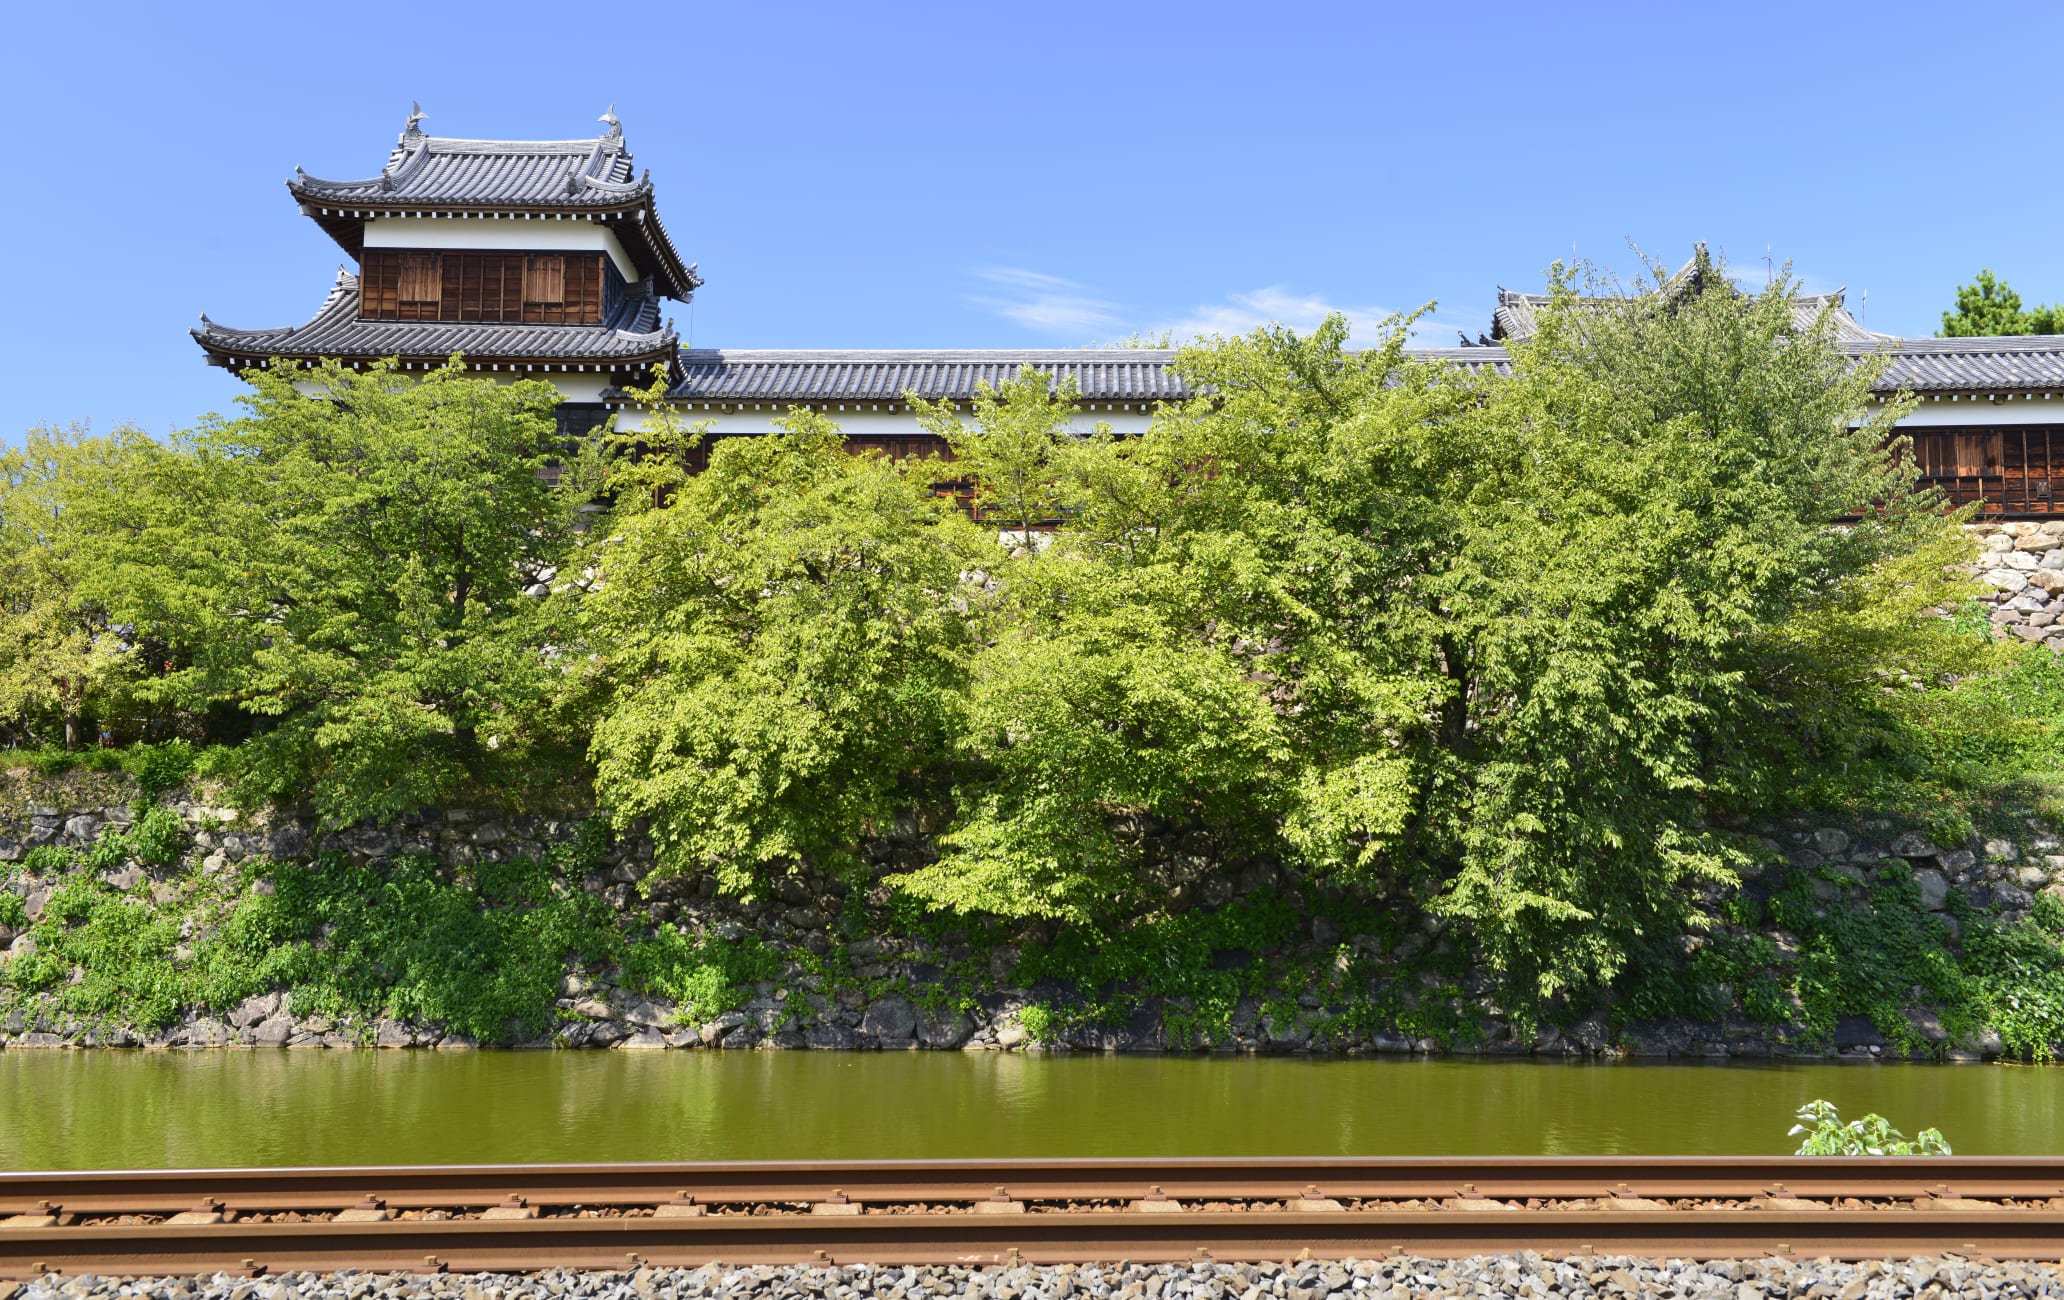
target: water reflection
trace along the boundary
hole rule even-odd
[[[2007,1067],[1610,1065],[1456,1061],[1004,1056],[1000,1054],[207,1052],[177,1053],[0,1051],[0,1166],[18,1168],[519,1161],[1184,1154],[1781,1153],[1791,1110],[1810,1097],[1829,1097],[1851,1116],[1876,1109],[1910,1132],[1934,1124],[1964,1153],[2064,1152],[2064,1073]]]

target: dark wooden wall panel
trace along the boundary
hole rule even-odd
[[[1946,427],[1911,431],[1913,455],[1923,483],[1942,488],[1953,505],[1981,502],[1982,515],[2048,515],[2058,513],[2064,500],[2064,425]]]
[[[366,249],[362,260],[360,318],[369,320],[597,324],[603,322],[605,305],[605,254],[578,252],[537,253],[459,250],[424,250]],[[402,298],[402,283],[410,259],[437,257],[441,267],[441,301],[412,301]],[[528,301],[526,283],[543,293],[555,287],[562,293],[559,301]],[[535,257],[560,262],[560,273],[526,271]]]

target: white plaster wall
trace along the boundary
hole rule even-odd
[[[512,383],[521,379],[548,379],[559,389],[566,401],[595,402],[600,400],[603,389],[622,378],[621,374],[615,377],[604,374],[547,374],[540,372],[479,372],[473,377],[487,377],[501,383]],[[305,396],[316,396],[316,387],[312,383],[298,382],[294,386]]]
[[[635,281],[643,277],[611,230],[601,223],[583,220],[529,220],[506,218],[432,218],[411,216],[374,218],[365,223],[365,246],[388,248],[479,249],[522,251],[606,251],[625,280]]]
[[[925,432],[913,414],[906,410],[891,410],[874,403],[833,403],[817,409],[850,435],[913,435]],[[762,402],[756,410],[748,403],[745,409],[705,409],[701,404],[691,403],[680,409],[679,416],[693,422],[712,421],[712,432],[720,434],[771,432],[773,420],[787,412],[788,405]],[[1070,432],[1087,435],[1100,423],[1108,424],[1115,433],[1144,434],[1151,421],[1151,413],[1140,410],[1137,402],[1132,410],[1081,412],[1070,422]],[[619,428],[642,429],[648,413],[628,409],[619,415]],[[964,423],[972,424],[971,418],[964,418]]]
[[[1902,429],[1970,425],[2064,424],[2064,392],[2054,395],[1979,397],[1959,394],[1955,401],[1946,395],[1938,399],[1931,396],[1921,397],[1918,407],[1899,424]]]
[[[547,378],[558,387],[566,400],[577,402],[596,402],[601,400],[601,394],[604,388],[620,381],[620,377],[594,374],[562,374],[557,372],[546,375],[518,376]]]

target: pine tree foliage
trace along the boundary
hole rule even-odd
[[[1939,337],[1963,337],[2041,335],[2064,333],[2064,305],[2051,304],[2024,309],[2020,295],[1988,269],[1981,269],[1972,284],[1957,286],[1955,308],[1943,314]]]

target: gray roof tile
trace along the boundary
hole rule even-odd
[[[633,181],[631,158],[619,129],[593,139],[553,141],[489,141],[431,137],[412,125],[401,137],[380,175],[362,180],[332,181],[311,177],[298,168],[288,187],[304,202],[364,205],[542,208],[549,209],[617,208],[635,205],[651,193],[650,175]]]
[[[1015,377],[1023,366],[1076,379],[1084,401],[1101,403],[1181,401],[1195,391],[1169,368],[1176,354],[1173,350],[1110,349],[858,351],[838,350],[697,350],[682,352],[683,378],[671,395],[683,401],[861,402],[900,401],[909,390],[928,400],[972,399],[983,382],[995,386]],[[1472,365],[1504,363],[1504,349],[1445,349],[1420,356]]]
[[[342,270],[322,308],[303,326],[244,330],[220,326],[203,316],[203,326],[190,332],[213,357],[247,360],[273,357],[375,359],[396,356],[407,359],[440,361],[457,351],[472,361],[512,360],[618,364],[668,360],[677,354],[677,338],[670,324],[662,324],[655,298],[625,293],[614,320],[598,325],[359,321],[359,278]]]
[[[1886,393],[1903,387],[1916,393],[2064,391],[2064,336],[2003,336],[1947,339],[1896,339],[1856,348],[1857,354],[1891,353],[1887,368],[1874,387]]]
[[[1024,366],[1077,378],[1085,402],[1151,402],[1187,399],[1195,391],[1169,368],[1176,353],[1163,350],[838,350],[692,350],[681,353],[683,377],[671,394],[683,401],[804,403],[900,401],[908,389],[929,400],[972,398],[979,383],[1000,384]],[[1892,354],[1886,370],[1873,387],[1886,395],[1905,389],[1918,393],[2034,391],[2064,391],[2064,336],[1964,339],[1903,339],[1869,333],[1868,338],[1842,340],[1851,355]],[[1510,354],[1503,346],[1409,350],[1408,358],[1510,372]]]
[[[891,351],[691,350],[682,353],[683,377],[673,395],[688,400],[899,400],[910,389],[929,399],[974,397],[979,384],[998,385],[1016,376],[1023,365],[1076,379],[1086,400],[1180,400],[1189,389],[1167,369],[1173,351],[1011,350]]]

